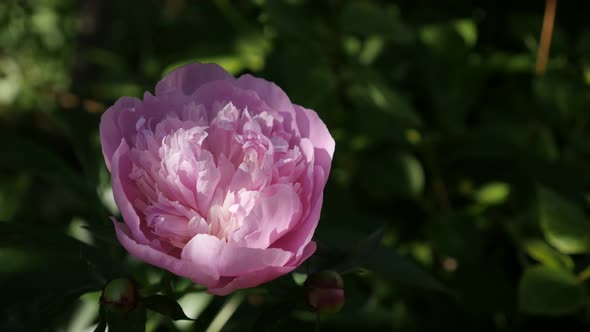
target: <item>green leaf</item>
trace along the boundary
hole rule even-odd
[[[463,213],[454,212],[440,213],[426,225],[426,230],[430,244],[435,248],[438,254],[455,258],[465,264],[468,262],[477,262],[481,261],[481,250],[482,236],[477,226],[478,219]]]
[[[364,72],[360,71],[352,71],[347,74],[357,80],[356,84],[352,85],[349,91],[350,96],[359,109],[364,113],[368,110],[381,112],[387,116],[387,118],[411,127],[420,127],[423,125],[422,120],[419,115],[414,109],[408,98],[398,91],[385,84],[380,74],[368,70]]]
[[[63,130],[70,142],[83,169],[85,181],[95,186],[98,182],[99,165],[103,164],[102,155],[98,137],[99,119],[99,114],[95,114],[76,109],[77,110],[63,110],[55,114],[62,124]]]
[[[372,251],[379,247],[387,227],[382,226],[357,243],[356,247],[353,249],[352,254],[355,259],[357,259],[369,254]]]
[[[105,223],[97,223],[85,225],[82,225],[82,227],[91,233],[93,237],[111,245],[119,246],[118,240],[116,236],[114,228],[111,223],[103,222]]]
[[[391,249],[380,246],[364,257],[359,263],[362,266],[397,283],[420,288],[437,291],[449,294],[454,294],[451,290],[418,265],[405,257],[401,256]]]
[[[99,310],[99,321],[95,329],[94,328],[94,332],[105,332],[107,325],[107,323],[105,311],[104,307],[101,306]]]
[[[405,25],[400,16],[399,10],[397,6],[379,6],[369,2],[356,1],[352,2],[346,2],[341,14],[340,23],[346,33],[362,35],[379,35],[399,43],[407,43],[413,40],[413,32],[409,27]]]
[[[574,262],[569,256],[562,254],[554,249],[543,241],[539,240],[529,240],[524,242],[524,247],[527,252],[531,257],[540,262],[544,265],[553,268],[564,269],[568,271],[572,271],[574,267]]]
[[[52,151],[32,140],[10,131],[6,132],[0,131],[0,150],[4,152],[0,156],[0,171],[7,169],[36,177],[40,177],[73,195],[75,202],[82,205],[83,209],[82,215],[90,224],[96,224],[105,220],[108,216],[96,193],[97,171],[96,165],[97,143],[91,141],[91,137],[78,137],[71,133],[71,140],[75,141],[74,146],[81,164],[86,172],[83,174],[66,162]],[[88,124],[82,125],[78,124],[77,132],[83,132]],[[94,151],[91,146],[95,144]],[[75,130],[66,130],[70,132]]]
[[[540,188],[538,191],[539,217],[542,230],[548,242],[561,252],[567,254],[576,254],[588,252],[590,249],[590,221],[587,220],[581,208],[572,203],[553,192],[545,188]]]
[[[1,170],[6,168],[16,170],[20,172],[27,172],[42,177],[51,182],[69,189],[77,193],[87,196],[90,192],[82,176],[61,159],[46,149],[29,139],[13,134],[5,132],[0,132],[0,159]]]
[[[588,266],[584,269],[579,273],[578,272],[577,278],[581,283],[589,278],[590,278],[590,266]]]
[[[497,205],[502,203],[506,200],[509,195],[510,191],[510,187],[507,183],[499,182],[492,182],[484,185],[478,189],[475,195],[477,202],[483,205]]]
[[[438,291],[451,294],[453,292],[417,264],[406,258],[401,256],[391,249],[384,247],[381,243],[382,238],[385,231],[385,227],[381,227],[364,239],[358,242],[357,246],[349,253],[348,264],[361,266],[399,283],[426,289]]]
[[[536,266],[526,270],[520,281],[519,288],[519,309],[523,312],[531,314],[557,316],[573,313],[582,307],[586,301],[586,296],[584,288],[579,283],[574,275],[569,272],[559,269],[552,268],[544,266]]]
[[[32,259],[36,258],[38,268],[48,268],[62,263],[68,267],[79,267],[95,276],[97,274],[108,279],[117,276],[125,268],[117,261],[101,248],[84,243],[67,235],[64,230],[56,226],[16,222],[0,222],[0,246],[4,251],[8,248],[17,249],[21,251],[28,257]],[[46,257],[57,257],[58,261],[47,260]],[[70,265],[70,261],[74,261],[76,265]]]
[[[317,251],[306,263],[301,265],[295,272],[306,274],[313,273],[324,270],[334,270],[341,273],[344,273],[357,270],[360,261],[379,245],[386,227],[382,226],[361,240],[357,240],[358,235],[346,231],[342,229],[330,229],[329,232],[344,242],[356,242],[353,246],[348,248],[334,247],[329,247],[320,242]]]
[[[82,251],[102,258],[92,264],[102,271],[103,265],[116,270],[116,266],[103,251],[100,256],[98,250],[66,235],[63,229],[56,226],[52,226],[11,222],[0,222],[0,266],[0,284],[9,285],[3,289],[3,293],[10,301],[0,305],[0,316],[10,315],[13,320],[0,320],[0,330],[21,331],[39,331],[53,328],[63,314],[71,310],[76,299],[87,292],[100,290],[102,284],[101,278],[85,259],[81,259]]]
[[[157,312],[174,320],[194,320],[188,317],[187,317],[182,308],[175,300],[170,298],[163,295],[155,294],[142,299],[143,305],[148,309]]]
[[[286,301],[278,304],[270,305],[265,306],[260,315],[255,321],[253,326],[252,331],[256,331],[265,332],[285,330],[285,328],[289,320],[289,318],[292,312],[296,307],[296,301]]]
[[[133,310],[129,312],[125,313],[113,312],[107,312],[106,314],[109,332],[144,332],[146,323],[146,312],[145,308],[140,305]]]
[[[319,246],[317,254],[310,259],[309,263],[304,264],[296,271],[302,273],[307,273],[308,268],[307,264],[311,273],[322,270],[333,270],[343,273],[354,271],[363,268],[370,270],[377,274],[401,284],[407,285],[430,290],[438,291],[449,294],[454,294],[451,290],[423,269],[417,264],[406,258],[401,256],[391,249],[384,247],[381,243],[382,237],[385,231],[385,227],[380,227],[365,238],[359,241],[352,248],[344,249],[324,248]]]
[[[372,151],[363,156],[366,162],[361,165],[359,173],[363,187],[375,197],[386,199],[392,195],[401,197],[414,198],[420,197],[424,189],[425,177],[424,170],[419,160],[410,153],[403,152],[389,155],[377,154]]]
[[[106,329],[107,324],[106,321],[101,319],[98,324],[94,330],[94,332],[104,332]]]

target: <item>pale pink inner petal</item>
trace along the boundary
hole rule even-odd
[[[206,234],[200,234],[196,236],[187,244],[182,252],[181,258],[197,265],[208,265],[216,272],[224,276],[238,276],[246,273],[258,271],[270,266],[280,267],[285,265],[291,258],[294,255],[290,252],[275,248],[265,249],[245,248],[232,243],[227,243],[214,236]]]
[[[231,241],[253,248],[266,248],[278,238],[287,232],[299,219],[301,215],[301,204],[300,199],[292,185],[288,184],[275,184],[261,191],[253,207],[243,220],[243,224],[241,228],[232,234]]]
[[[171,244],[179,252],[194,238],[200,234],[213,236],[223,242],[251,248],[267,249],[285,234],[309,213],[313,178],[314,148],[308,138],[296,138],[282,125],[283,115],[267,112],[263,102],[251,110],[229,102],[215,102],[205,105],[191,101],[179,112],[170,112],[153,124],[150,118],[141,117],[135,122],[136,136],[132,138],[134,145],[128,153],[133,166],[128,178],[135,184],[138,194],[132,203],[149,237]]]

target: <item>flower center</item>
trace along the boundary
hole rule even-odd
[[[130,177],[135,183],[138,191],[134,204],[143,214],[145,224],[156,238],[163,238],[180,249],[196,234],[206,233],[227,241],[231,241],[231,235],[242,226],[244,218],[252,211],[260,191],[273,182],[278,174],[273,174],[275,155],[273,140],[277,147],[277,152],[287,157],[278,164],[283,164],[292,158],[293,150],[288,151],[287,140],[277,137],[270,139],[263,133],[272,122],[272,117],[266,114],[250,115],[247,110],[239,110],[230,103],[217,105],[217,111],[209,114],[200,106],[191,105],[179,116],[172,113],[154,126],[142,118],[137,123],[138,132],[131,155],[134,164]],[[211,121],[207,122],[207,116],[212,117]]]

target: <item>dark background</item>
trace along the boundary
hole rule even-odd
[[[108,215],[116,214],[98,139],[99,115],[121,95],[140,96],[172,68],[195,61],[218,63],[233,74],[251,73],[275,82],[287,92],[293,102],[317,110],[336,140],[336,151],[316,240],[321,246],[311,268],[323,265],[343,272],[347,304],[340,313],[322,316],[321,331],[587,331],[590,327],[588,280],[590,276],[590,223],[587,217],[590,185],[590,6],[584,1],[559,1],[546,74],[534,74],[545,1],[329,1],[49,0],[2,0],[0,8],[0,331],[92,331],[98,320],[98,297],[105,280],[132,275],[145,294],[160,292],[180,300],[186,313],[198,321],[175,324],[159,314],[147,312],[147,331],[204,331],[218,314],[238,308],[221,326],[223,331],[308,331],[314,329],[314,317],[297,298],[289,302],[272,290],[292,281],[291,275],[267,286],[269,293],[244,292],[228,297],[211,297],[186,281],[127,257],[114,238]],[[143,330],[142,313],[125,320],[123,331]]]

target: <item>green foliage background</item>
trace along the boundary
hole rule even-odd
[[[123,276],[134,277],[145,296],[159,293],[179,301],[185,313],[197,321],[173,321],[141,307],[110,329],[115,331],[200,331],[312,331],[315,319],[298,296],[292,299],[280,292],[304,279],[305,269],[260,288],[226,297],[211,297],[196,285],[127,257],[114,238],[108,215],[116,214],[97,134],[100,113],[122,95],[140,96],[172,68],[194,61],[217,63],[236,75],[247,72],[278,83],[294,102],[318,111],[338,143],[317,237],[320,249],[306,269],[330,268],[344,272],[346,304],[342,312],[322,317],[321,331],[587,331],[590,327],[590,222],[588,218],[590,177],[590,30],[586,23],[590,6],[584,2],[559,1],[547,74],[533,74],[544,8],[544,1],[467,1],[255,0],[251,1],[127,0],[5,0],[0,3],[0,281],[1,288],[0,327],[1,331],[92,331],[99,320],[98,298],[106,280]],[[173,304],[161,303],[168,316],[179,317]]]

